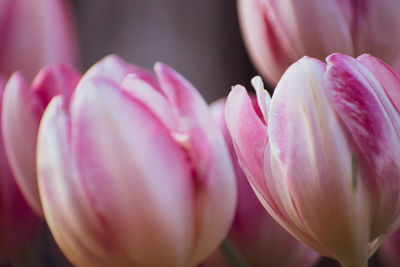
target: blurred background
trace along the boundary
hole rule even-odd
[[[166,63],[176,69],[195,85],[208,102],[227,95],[232,85],[239,83],[248,85],[250,80],[256,73],[249,60],[242,41],[239,28],[235,1],[229,0],[210,0],[196,1],[174,0],[144,0],[140,1],[126,0],[73,0],[79,34],[80,45],[82,53],[82,71],[86,69],[107,54],[114,53],[118,54],[131,63],[152,69],[153,64],[158,61]]]

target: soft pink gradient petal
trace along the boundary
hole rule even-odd
[[[162,92],[155,89],[151,84],[134,74],[129,74],[124,80],[121,85],[123,89],[124,89],[135,98],[139,100],[151,110],[164,123],[168,129],[177,129],[177,122],[173,113],[171,104],[165,97]]]
[[[277,82],[287,66],[297,58],[292,46],[282,33],[279,28],[281,24],[277,22],[273,12],[266,12],[264,0],[238,0],[238,10],[241,29],[248,52],[256,67],[261,73],[270,83],[274,84]],[[278,29],[274,28],[277,24]]]
[[[62,63],[74,67],[77,63],[78,50],[74,23],[68,0],[39,0],[35,1],[15,0],[3,0],[0,4],[0,23],[0,72],[5,75],[11,75],[14,71],[19,70],[24,74],[29,81],[34,77],[39,69],[46,65],[56,63]]]
[[[42,215],[42,210],[37,187],[36,176],[35,158],[36,136],[39,122],[33,114],[27,110],[27,104],[30,98],[28,93],[29,89],[28,85],[23,77],[21,73],[15,73],[7,83],[2,101],[2,133],[5,147],[9,161],[17,182],[23,194],[30,205],[38,215]],[[24,131],[21,130],[23,126]]]
[[[19,253],[23,252],[26,247],[33,238],[33,236],[37,229],[38,219],[24,199],[15,181],[6,156],[3,139],[0,139],[0,261],[5,262],[15,257],[19,257]],[[0,100],[3,96],[5,82],[0,76]]]
[[[258,115],[257,115],[252,103],[244,87],[240,86],[234,86],[228,96],[226,106],[226,121],[241,167],[249,180],[255,187],[264,188],[263,180],[259,178],[263,177],[263,162],[265,145],[267,141],[267,127]]]
[[[297,53],[296,60],[302,56],[306,55],[321,59],[334,52],[341,52],[347,54],[353,54],[352,26],[352,6],[351,1],[343,1],[339,0],[331,1],[309,0],[305,1],[291,0],[275,1],[277,0],[266,0],[272,3],[272,1],[277,7],[276,15],[281,17],[277,23],[282,24],[284,29],[284,34],[295,47]]]
[[[194,171],[192,179],[196,189],[195,195],[196,203],[195,209],[196,223],[194,253],[191,257],[190,266],[202,260],[217,248],[229,229],[227,223],[233,218],[236,201],[236,189],[233,169],[223,137],[205,101],[194,87],[178,73],[162,63],[157,63],[154,68],[162,90],[173,107],[172,111],[176,117],[177,127],[172,133],[183,148],[187,151],[190,163]]]
[[[398,12],[400,9],[400,1],[384,0],[373,0],[371,1],[354,1],[353,7],[354,17],[353,41],[354,45],[354,56],[360,55],[363,53],[369,53],[382,60],[394,67],[399,66],[399,60],[400,34],[399,17]]]
[[[41,206],[37,187],[36,172],[36,145],[37,133],[42,113],[53,96],[61,94],[68,100],[80,77],[76,71],[68,67],[57,65],[44,68],[38,75],[30,88],[21,73],[15,73],[10,79],[6,86],[3,99],[2,114],[2,132],[5,144],[5,148],[16,180],[28,202],[37,214],[42,215]]]
[[[79,238],[80,242],[86,242],[83,246],[104,263],[121,266],[185,266],[185,256],[191,248],[193,215],[191,211],[194,204],[191,196],[192,192],[191,171],[186,162],[186,156],[170,135],[168,130],[146,106],[109,81],[99,78],[94,78],[87,81],[84,88],[74,95],[71,110],[71,148],[72,164],[79,174],[71,185],[67,182],[70,177],[61,177],[69,190],[81,192],[79,196],[80,213],[76,214],[74,223],[85,229],[85,238]],[[53,198],[57,198],[57,192],[62,193],[65,189],[61,186],[54,186]],[[51,216],[65,218],[57,213],[59,209],[50,209],[46,212]],[[63,233],[65,230],[55,222],[51,224],[55,232]],[[39,152],[44,158],[40,162],[46,168],[46,155]],[[68,206],[68,202],[63,201],[59,205]],[[42,182],[40,187],[45,188],[47,184]],[[48,145],[42,149],[49,149]],[[70,256],[75,255],[75,250]]]
[[[141,68],[126,62],[123,59],[116,55],[112,54],[104,57],[90,68],[90,69],[86,71],[79,84],[77,88],[82,87],[86,80],[88,80],[94,77],[101,77],[112,81],[118,84],[122,83],[128,74],[133,76],[146,82],[156,89],[160,89],[158,83],[156,79],[152,73],[146,69]]]
[[[211,110],[223,134],[231,156],[236,176],[238,195],[238,202],[234,221],[229,234],[229,239],[236,247],[249,265],[256,267],[270,266],[291,267],[295,266],[302,267],[310,266],[319,259],[319,255],[315,252],[302,244],[293,237],[274,220],[263,207],[256,196],[239,164],[234,148],[225,120],[225,111],[226,97],[215,102],[210,105]],[[208,259],[202,266],[217,266],[218,257],[215,256]],[[264,97],[268,94],[263,88],[259,87],[260,95]],[[250,97],[253,103],[256,103],[256,95],[251,95]],[[257,81],[257,86],[261,86],[263,81]],[[221,252],[221,257],[225,257]],[[229,266],[227,262],[224,266]]]

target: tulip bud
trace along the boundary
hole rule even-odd
[[[310,266],[319,259],[319,255],[295,239],[285,230],[267,213],[258,200],[239,164],[225,121],[225,108],[226,98],[217,101],[210,105],[213,114],[223,134],[229,149],[235,172],[238,195],[238,202],[235,217],[229,233],[229,239],[248,264],[253,267],[275,266],[284,267],[288,267],[299,266],[303,267]],[[217,252],[200,266],[220,267],[224,266],[229,267],[229,264],[220,252]],[[258,108],[256,98],[252,95],[250,98],[255,111],[261,114],[261,110]]]
[[[77,52],[77,45],[71,13],[67,1],[63,0],[1,0],[0,5],[0,73],[6,76],[11,75],[15,70],[20,70],[27,79],[31,80],[40,68],[46,65],[54,63],[61,63],[73,66],[76,64]]]
[[[156,80],[151,73],[133,73],[133,67],[112,55],[100,61],[85,74],[79,83],[70,101],[62,96],[55,97],[50,103],[43,116],[39,131],[37,157],[39,187],[45,216],[57,243],[75,266],[156,266],[187,267],[196,265],[216,249],[227,233],[233,217],[236,197],[234,173],[227,149],[222,136],[205,102],[191,84],[170,68],[160,63],[155,65]]]
[[[249,53],[255,65],[262,75],[272,84],[276,84],[286,69],[293,63],[305,55],[311,56],[322,60],[331,53],[338,52],[354,56],[369,53],[380,58],[393,67],[400,66],[400,18],[398,14],[400,9],[400,1],[386,0],[356,1],[285,0],[278,1],[268,0],[238,0],[238,8],[242,31]]]
[[[35,212],[39,215],[43,215],[38,191],[36,168],[36,152],[37,134],[41,118],[44,111],[53,96],[60,94],[64,94],[67,99],[72,93],[81,76],[74,70],[64,66],[59,65],[55,65],[44,68],[36,77],[31,86],[28,85],[23,75],[19,72],[13,74],[6,86],[4,93],[2,111],[2,131],[5,147],[12,171],[21,190],[27,201]]]
[[[379,60],[369,55],[362,55],[356,59],[340,54],[333,54],[327,58],[327,64],[315,59],[306,57],[293,64],[285,73],[279,82],[271,101],[260,83],[256,78],[256,89],[262,116],[256,113],[243,86],[236,86],[229,95],[226,107],[227,123],[240,163],[259,199],[274,219],[298,239],[324,255],[339,260],[343,266],[367,267],[367,260],[374,253],[386,236],[398,228],[400,220],[400,138],[400,76]]]
[[[4,261],[10,260],[14,257],[18,257],[23,251],[31,240],[36,229],[38,219],[34,214],[25,201],[16,184],[8,163],[4,148],[3,140],[0,137],[0,264]],[[5,84],[5,80],[0,80],[0,100],[2,96]]]

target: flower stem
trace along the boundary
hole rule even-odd
[[[240,254],[233,245],[228,239],[225,239],[221,245],[221,249],[225,256],[229,262],[231,267],[249,267],[249,266],[245,261]]]

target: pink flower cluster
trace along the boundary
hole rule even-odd
[[[234,86],[228,96],[208,106],[198,90],[179,73],[163,63],[155,63],[154,72],[128,63],[116,55],[105,56],[82,75],[77,68],[77,43],[72,15],[66,0],[4,0],[0,5],[0,133],[0,264],[20,255],[34,238],[39,220],[46,222],[56,243],[71,263],[80,267],[132,266],[151,267],[237,266],[239,259],[251,266],[303,267],[315,265],[322,255],[336,260],[345,267],[367,267],[369,259],[386,239],[380,254],[386,266],[399,266],[399,233],[392,235],[400,226],[400,77],[396,70],[400,63],[400,2],[387,0],[363,1],[238,0],[240,20],[245,41],[255,65],[268,81],[276,85],[272,97],[265,89],[261,77],[257,76],[251,81],[257,94],[249,94],[242,85]]]

